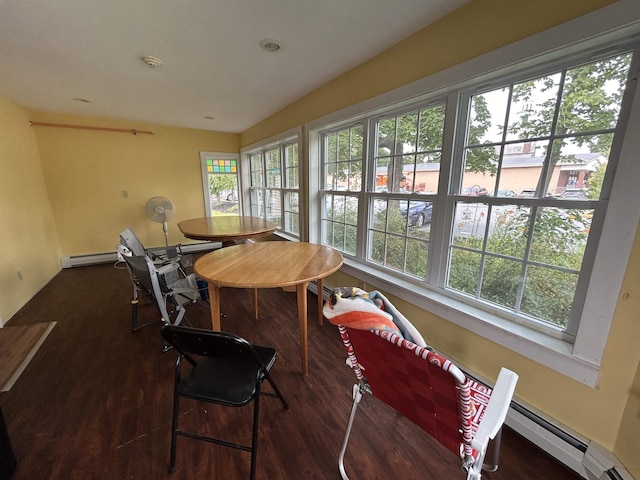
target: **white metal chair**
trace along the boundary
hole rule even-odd
[[[132,330],[137,331],[140,327],[138,323],[138,306],[140,293],[150,298],[159,315],[159,316],[141,326],[145,326],[160,320],[163,324],[180,325],[185,319],[187,305],[196,304],[208,309],[208,303],[202,299],[206,297],[206,286],[199,286],[195,274],[184,275],[182,270],[177,263],[167,263],[163,265],[158,265],[146,255],[138,256],[119,253],[126,264],[133,284],[132,315]],[[124,252],[123,246],[118,246],[119,252]]]

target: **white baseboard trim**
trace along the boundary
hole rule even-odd
[[[61,264],[62,268],[67,268],[105,263],[112,263],[118,260],[117,253],[115,252],[109,252],[83,255],[67,256],[61,257]],[[191,253],[218,249],[222,246],[220,242],[202,242],[198,243],[181,245],[182,253]]]

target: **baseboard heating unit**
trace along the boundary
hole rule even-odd
[[[61,264],[62,268],[69,268],[79,266],[84,266],[105,263],[111,263],[117,261],[117,253],[115,252],[110,252],[84,255],[66,256],[61,258]],[[199,243],[181,245],[181,249],[183,253],[190,253],[206,251],[221,248],[221,242],[201,242]]]
[[[567,428],[547,419],[541,414],[517,401],[513,401],[505,423],[510,428],[574,471],[586,480],[635,480],[613,454],[603,447],[572,432]],[[318,288],[316,281],[309,283],[308,290],[317,295]],[[330,295],[332,290],[323,285],[323,296],[326,301]],[[471,372],[465,371],[467,375],[481,382],[486,383]]]

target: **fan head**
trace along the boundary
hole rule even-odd
[[[145,208],[148,218],[159,223],[164,223],[170,220],[174,215],[175,211],[174,206],[170,200],[164,197],[157,196],[150,199],[148,201]]]

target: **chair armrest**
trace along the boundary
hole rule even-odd
[[[518,379],[518,375],[503,367],[500,372],[481,422],[475,435],[470,444],[474,450],[484,453],[490,440],[494,438],[504,423],[515,389]]]
[[[157,247],[147,248],[146,253],[153,259],[172,260],[176,260],[182,258],[182,253],[181,244],[172,245],[163,247]],[[173,256],[168,256],[170,252]]]

